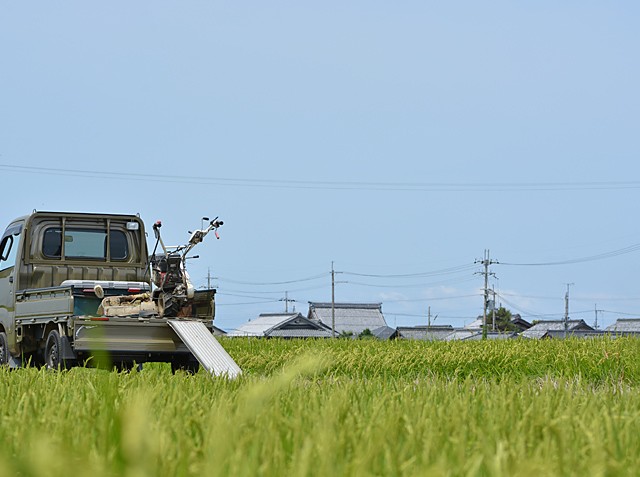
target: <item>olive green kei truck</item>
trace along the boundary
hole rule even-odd
[[[54,368],[101,363],[120,369],[128,369],[149,361],[170,362],[173,370],[196,371],[203,360],[198,356],[212,352],[214,360],[220,357],[217,353],[221,348],[212,335],[215,310],[215,289],[194,290],[184,267],[187,251],[202,240],[207,232],[223,224],[213,220],[208,229],[195,231],[188,245],[171,250],[163,244],[159,234],[161,222],[153,226],[157,241],[153,256],[149,256],[144,223],[138,215],[101,214],[34,211],[29,215],[12,220],[0,239],[0,364],[16,367],[29,364]],[[212,340],[219,349],[214,350],[209,342],[202,344],[204,340]],[[159,242],[164,252],[155,254]]]

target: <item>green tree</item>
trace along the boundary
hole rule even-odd
[[[496,330],[506,332],[514,331],[518,331],[518,328],[511,322],[512,318],[512,314],[510,310],[501,307],[492,312],[487,314],[487,326],[491,328],[493,324],[494,312],[495,314]]]

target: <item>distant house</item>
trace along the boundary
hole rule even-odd
[[[397,327],[398,338],[408,340],[437,341],[442,341],[455,330],[451,325],[439,325],[435,326],[430,326]]]
[[[252,337],[275,338],[331,338],[331,330],[320,323],[311,321],[299,313],[291,313],[279,314],[275,313],[273,314],[261,314],[257,318],[242,325],[232,332],[228,333],[228,337]]]
[[[486,333],[486,340],[504,340],[517,338],[520,335],[516,332],[495,332],[491,331]],[[459,338],[462,341],[477,341],[485,339],[481,331],[468,336]]]
[[[517,329],[514,331],[519,332],[524,331],[531,328],[532,324],[526,320],[525,320],[518,314],[514,314],[513,316],[512,314],[512,318],[510,321]]]
[[[464,340],[471,337],[475,335],[482,335],[481,330],[473,329],[457,328],[450,334],[444,338],[444,341],[455,341]]]
[[[532,326],[529,322],[525,320],[518,314],[513,314],[510,322],[513,326],[513,331],[520,332],[528,329]],[[483,320],[483,316],[478,316],[477,319],[465,326],[464,328],[469,329],[482,329]],[[487,316],[487,323],[488,329],[491,329],[491,325],[490,316]]]
[[[633,319],[619,319],[613,324],[607,327],[606,330],[607,333],[619,335],[625,335],[632,334],[630,335],[640,334],[640,319],[637,318]]]
[[[483,339],[483,334],[481,329],[454,328],[450,325],[433,326],[398,327],[398,338],[429,341],[452,341],[475,340]],[[512,332],[487,332],[486,338],[490,340],[498,340],[516,337],[518,333]]]
[[[605,336],[606,332],[599,330],[591,329],[593,330],[578,330],[568,331],[566,336],[569,338],[593,338]],[[549,330],[543,338],[552,339],[564,339],[565,335],[564,330]]]
[[[464,326],[465,329],[474,330],[480,330],[482,329],[483,321],[483,316],[478,316],[475,320],[468,324]],[[490,326],[489,322],[488,325]]]
[[[564,338],[565,332],[565,320],[545,320],[537,323],[527,330],[523,331],[521,334],[522,337],[530,339],[555,338]],[[568,338],[572,336],[577,337],[586,335],[582,332],[597,332],[583,320],[567,320],[566,334]]]
[[[308,319],[313,322],[320,323],[331,331],[333,325],[331,321],[335,320],[335,330],[336,336],[350,333],[356,336],[360,335],[363,331],[368,330],[377,338],[385,340],[393,338],[397,335],[396,330],[388,326],[381,311],[382,303],[369,304],[365,303],[335,303],[333,306],[333,320],[332,319],[332,303],[310,302],[309,306]]]

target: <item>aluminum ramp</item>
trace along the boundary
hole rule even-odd
[[[169,325],[197,359],[204,368],[211,374],[215,376],[224,376],[233,379],[243,373],[230,355],[226,351],[202,322],[196,321],[168,320]]]

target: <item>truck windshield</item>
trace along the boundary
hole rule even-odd
[[[64,238],[64,258],[107,259],[107,244],[109,244],[110,260],[125,260],[129,256],[128,243],[124,232],[117,230],[112,230],[109,234],[109,238],[107,242],[107,232],[103,230],[66,228]],[[45,257],[52,258],[61,258],[62,250],[62,228],[54,227],[45,230],[43,239],[42,250]]]

